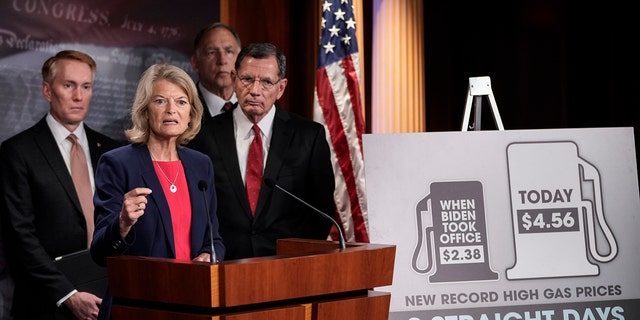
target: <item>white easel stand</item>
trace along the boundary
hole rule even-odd
[[[481,110],[482,96],[488,96],[490,105],[495,123],[499,130],[504,130],[500,115],[498,111],[491,87],[490,77],[486,76],[481,77],[469,77],[469,86],[463,122],[461,130],[463,131],[467,131],[469,127],[469,119],[473,101],[475,101],[475,109],[474,118],[475,122],[472,129],[477,130],[481,130]]]

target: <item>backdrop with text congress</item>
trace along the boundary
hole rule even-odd
[[[609,320],[640,319],[640,232],[640,204],[633,127],[611,128],[485,131],[400,134],[371,134],[363,136],[371,242],[397,245],[393,284],[384,290],[392,292],[390,320]]]
[[[90,114],[85,121],[92,127],[118,140],[125,140],[123,132],[129,125],[129,111],[140,75],[150,65],[161,62],[171,63],[182,68],[197,80],[189,62],[195,35],[200,28],[219,19],[219,1],[203,0],[187,0],[178,2],[165,0],[115,0],[111,1],[83,0],[38,1],[33,0],[0,1],[0,96],[2,115],[0,119],[0,141],[32,125],[45,115],[49,107],[41,92],[41,66],[46,59],[61,50],[72,49],[83,51],[92,56],[98,63]]]

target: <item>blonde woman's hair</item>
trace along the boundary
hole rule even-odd
[[[188,99],[191,106],[190,111],[190,116],[191,120],[186,131],[182,135],[178,137],[178,145],[185,145],[194,138],[201,128],[201,124],[203,113],[203,106],[198,96],[196,87],[192,79],[186,72],[179,68],[169,64],[164,63],[162,64],[155,64],[151,66],[143,73],[139,82],[131,111],[132,128],[125,131],[126,137],[133,143],[147,143],[149,139],[150,133],[148,110],[148,105],[152,97],[153,85],[160,80],[166,80],[182,88],[187,94]]]

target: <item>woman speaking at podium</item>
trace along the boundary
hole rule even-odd
[[[131,113],[133,127],[125,132],[130,144],[103,155],[98,164],[96,174],[95,219],[95,232],[91,248],[92,257],[98,264],[105,265],[107,256],[130,255],[202,261],[212,261],[212,256],[221,261],[224,257],[225,249],[218,231],[213,165],[209,157],[197,151],[184,147],[200,130],[203,110],[195,85],[187,73],[177,67],[166,64],[157,64],[150,67],[144,72],[138,85]],[[111,296],[106,294],[100,309],[99,319],[110,319]]]

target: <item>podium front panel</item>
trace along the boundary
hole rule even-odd
[[[330,241],[286,239],[279,240],[278,255],[274,256],[224,261],[216,264],[160,258],[127,256],[109,257],[107,263],[111,293],[114,298],[114,320],[143,318],[158,319],[200,320],[207,319],[226,320],[263,319],[296,319],[323,320],[347,318],[367,320],[378,319],[378,314],[388,314],[390,299],[388,294],[370,290],[392,284],[395,250],[395,245],[359,244],[350,244],[343,251]]]
[[[331,320],[340,319],[363,320],[388,320],[391,293],[373,291],[369,291],[367,295],[356,296],[340,299],[325,301],[320,301],[314,304],[314,320]]]
[[[281,307],[230,313],[226,314],[204,314],[185,312],[170,311],[159,309],[130,306],[114,305],[112,309],[112,320],[137,320],[142,319],[165,320],[253,320],[257,319],[264,320],[311,320],[312,308],[311,304],[300,304]]]

